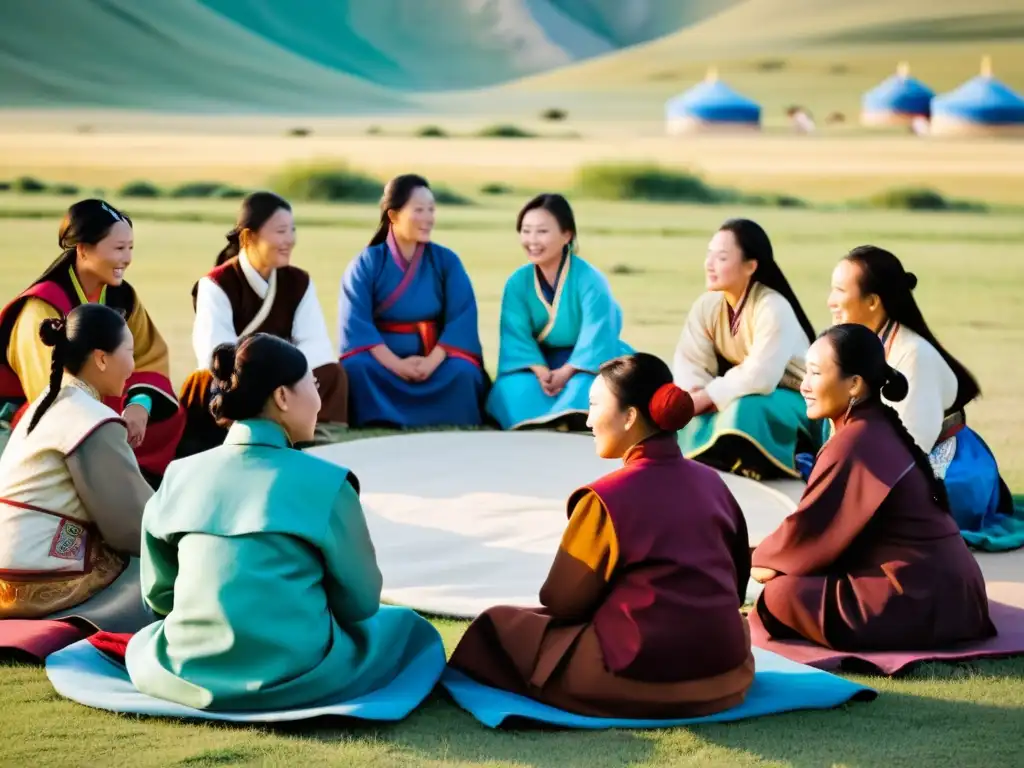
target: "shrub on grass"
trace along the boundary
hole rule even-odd
[[[47,185],[38,179],[28,176],[24,176],[16,179],[11,183],[10,189],[15,192],[29,194],[35,194],[47,191]]]
[[[12,188],[12,182],[8,181],[0,181],[0,191],[10,191]]]
[[[682,171],[667,169],[651,164],[593,164],[584,166],[578,172],[576,186],[584,196],[605,200],[710,203],[725,202],[723,192],[709,185],[697,175]]]
[[[480,189],[480,193],[484,195],[504,195],[513,193],[514,191],[512,187],[502,182],[492,182],[483,185]]]
[[[383,186],[382,182],[359,171],[351,169],[345,164],[290,165],[269,180],[269,188],[293,201],[309,201],[362,203],[377,202],[380,198]]]
[[[988,209],[985,204],[972,201],[950,199],[934,189],[909,187],[893,189],[878,193],[868,198],[867,203],[870,208],[893,210],[934,211],[971,211],[982,212]]]
[[[435,200],[438,204],[454,206],[468,206],[474,204],[471,199],[443,185],[431,185],[431,190]]]
[[[369,135],[381,135],[384,133],[383,129],[379,126],[371,126],[367,128],[366,133]]]
[[[305,127],[296,127],[287,131],[286,135],[290,137],[307,137],[313,134],[312,129]]]
[[[208,181],[195,181],[181,184],[170,191],[169,195],[173,198],[203,198],[212,197],[223,186],[220,182]]]
[[[432,125],[420,127],[415,134],[419,137],[428,138],[446,138],[450,135],[440,126]]]
[[[163,196],[163,190],[159,187],[147,181],[137,180],[125,184],[119,191],[119,196],[129,198],[156,198]]]
[[[49,188],[51,194],[69,196],[80,194],[80,188],[76,185],[68,183],[56,183]]]
[[[543,120],[552,122],[565,121],[568,117],[568,112],[565,110],[557,108],[549,108],[541,112],[540,117]]]
[[[229,185],[222,185],[210,195],[214,198],[223,199],[240,199],[245,197],[247,193],[246,190]]]
[[[477,135],[482,138],[537,138],[537,134],[512,124],[495,124],[497,125],[488,126],[480,130]]]

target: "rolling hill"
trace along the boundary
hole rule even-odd
[[[426,112],[475,113],[534,109],[555,95],[576,113],[597,117],[617,107],[621,117],[633,103],[650,106],[700,75],[712,61],[739,87],[764,92],[772,109],[809,91],[837,107],[849,107],[863,88],[890,71],[907,50],[924,52],[910,58],[936,68],[935,77],[952,85],[975,73],[979,55],[996,49],[999,74],[1024,75],[1024,7],[1019,0],[901,0],[519,0],[167,0],[7,0],[0,32],[0,108],[116,108],[167,112],[355,115]],[[586,93],[617,93],[622,100],[587,98]]]

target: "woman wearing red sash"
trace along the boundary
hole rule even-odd
[[[98,302],[123,312],[134,341],[135,373],[128,379],[123,396],[103,401],[123,417],[128,429],[128,440],[148,481],[156,486],[173,457],[184,427],[184,415],[170,381],[168,348],[131,285],[124,280],[124,273],[132,261],[133,227],[130,218],[101,199],[87,199],[71,205],[59,229],[59,244],[63,252],[31,286],[0,312],[0,402],[13,413],[12,426],[16,424],[28,403],[38,398],[48,385],[51,368],[51,351],[39,340],[39,328],[44,320],[65,317],[75,306]]]
[[[419,427],[444,425],[475,426],[482,424],[482,404],[488,383],[483,369],[476,300],[469,277],[456,253],[431,241],[435,213],[434,198],[426,179],[412,174],[395,177],[386,185],[382,199],[380,224],[368,247],[350,263],[342,279],[339,303],[339,340],[342,362],[349,381],[350,424],[357,426]]]
[[[472,623],[449,660],[452,667],[484,684],[523,695],[563,710],[589,716],[625,718],[680,718],[710,715],[741,704],[754,678],[754,665],[746,622],[740,614],[751,568],[748,535],[741,509],[716,471],[682,456],[675,433],[693,417],[693,400],[673,383],[669,367],[657,357],[642,353],[614,359],[602,366],[591,388],[588,426],[593,430],[598,454],[604,458],[623,458],[624,467],[573,493],[568,500],[569,523],[539,598],[544,608],[493,607]]]

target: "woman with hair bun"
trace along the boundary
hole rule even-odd
[[[816,450],[820,442],[820,428],[811,424],[798,391],[804,371],[804,357],[815,332],[777,261],[767,233],[754,221],[733,218],[724,223],[710,241],[705,261],[707,292],[698,298],[690,311],[676,349],[673,367],[675,382],[693,396],[697,416],[679,436],[684,455],[724,471],[762,480],[801,476],[796,464],[797,454]]]
[[[895,255],[873,245],[856,247],[834,268],[828,305],[836,323],[859,323],[876,332],[884,343],[887,362],[905,376],[910,387],[906,399],[891,404],[920,448],[928,454],[935,474],[944,482],[953,514],[966,541],[974,547],[996,551],[1024,547],[1024,510],[1015,509],[1013,497],[1000,475],[996,459],[986,443],[966,423],[965,407],[980,395],[979,385],[967,368],[944,348],[929,328],[912,294],[918,278],[906,270]]]
[[[138,563],[141,521],[144,507],[152,493],[128,444],[128,427],[116,412],[103,403],[105,398],[120,396],[134,369],[134,343],[123,316],[102,304],[85,304],[71,310],[66,319],[44,319],[39,330],[40,342],[52,350],[49,383],[42,396],[28,406],[0,459],[0,619],[78,618],[106,631],[133,631],[152,620],[141,601]]]
[[[172,463],[161,487],[146,508],[142,528],[142,594],[159,619],[129,640],[124,660],[133,684],[146,694],[196,708],[214,710],[277,710],[357,697],[386,685],[403,670],[404,648],[416,643],[441,644],[432,626],[410,609],[380,606],[381,578],[358,494],[358,482],[349,470],[298,450],[294,445],[312,440],[322,402],[307,358],[301,350],[274,335],[256,334],[215,348],[211,364],[216,390],[211,407],[216,418],[230,427],[223,445]]]
[[[101,199],[86,199],[71,205],[61,223],[58,239],[62,254],[19,296],[0,312],[0,403],[15,411],[12,425],[19,421],[28,403],[36,400],[48,385],[51,368],[50,349],[39,343],[38,328],[44,320],[66,317],[73,308],[90,303],[106,305],[124,313],[134,342],[135,368],[122,393],[111,395],[104,402],[120,414],[128,428],[128,440],[148,481],[155,487],[175,452],[186,421],[171,383],[168,348],[134,289],[123,277],[132,260],[134,243],[132,219]]]
[[[483,366],[476,297],[469,277],[457,253],[431,240],[435,219],[435,200],[427,180],[416,174],[404,174],[391,179],[385,186],[380,204],[380,222],[368,245],[348,266],[342,278],[339,299],[339,342],[341,359],[350,381],[351,424],[360,427],[480,426],[482,422],[482,408],[488,384]]]
[[[810,419],[830,419],[836,430],[817,457],[799,508],[754,550],[752,577],[766,585],[756,604],[757,618],[774,639],[800,638],[837,650],[891,651],[937,649],[957,643],[985,639],[997,633],[990,619],[985,584],[980,568],[961,537],[949,510],[944,484],[934,476],[928,458],[886,401],[900,402],[908,392],[907,378],[886,363],[883,345],[873,331],[860,324],[840,324],[827,331],[810,347],[802,390]]]
[[[310,274],[290,263],[296,240],[294,219],[290,203],[270,191],[253,192],[243,200],[236,226],[227,235],[228,242],[218,256],[213,269],[193,286],[192,297],[195,313],[192,340],[198,367],[182,386],[181,399],[189,419],[178,455],[183,457],[222,444],[226,433],[211,417],[212,377],[209,367],[212,352],[219,344],[236,342],[240,337],[263,331],[293,343],[305,356],[319,383],[322,403],[318,420],[319,424],[348,424],[348,381],[335,353]]]
[[[573,493],[568,500],[569,523],[544,586],[540,590],[541,609],[500,606],[487,610],[471,624],[450,659],[451,666],[481,683],[519,694],[576,714],[614,718],[680,718],[710,715],[741,704],[754,678],[754,665],[747,626],[739,611],[745,597],[750,565],[748,534],[742,511],[716,471],[682,457],[675,433],[693,418],[693,399],[673,383],[669,366],[653,355],[639,353],[605,362],[591,388],[588,426],[593,430],[597,452],[602,458],[623,458],[623,467]]]

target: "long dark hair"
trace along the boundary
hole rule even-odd
[[[293,387],[305,376],[309,369],[306,357],[297,347],[278,337],[263,333],[257,333],[241,338],[237,344],[227,343],[217,346],[213,351],[210,370],[213,378],[213,395],[210,406],[211,415],[221,424],[256,418],[262,413],[268,400],[279,386]]]
[[[235,227],[225,235],[228,243],[221,251],[216,258],[215,265],[219,266],[239,254],[241,249],[241,233],[245,230],[256,232],[280,209],[292,211],[291,205],[282,197],[269,191],[259,191],[250,194],[244,198]]]
[[[36,283],[52,277],[57,271],[74,265],[79,245],[94,246],[106,238],[115,224],[121,220],[133,228],[133,222],[128,215],[101,199],[90,198],[76,202],[69,207],[61,221],[58,232],[58,245],[62,252],[45,270]]]
[[[103,304],[89,303],[73,308],[66,318],[52,318],[44,320],[40,327],[39,336],[44,345],[53,348],[49,384],[49,388],[33,414],[27,430],[30,435],[41,418],[52,405],[60,391],[64,370],[76,377],[80,373],[88,357],[96,350],[112,353],[125,342],[127,326],[123,314]]]
[[[747,219],[736,218],[727,220],[720,226],[719,231],[728,231],[733,234],[745,261],[756,260],[757,266],[750,282],[759,282],[784,296],[792,308],[809,341],[813,342],[816,337],[815,331],[795,294],[775,259],[772,244],[765,230],[755,222]]]
[[[533,198],[525,204],[518,214],[516,222],[516,231],[521,233],[524,217],[529,211],[537,209],[544,209],[555,218],[562,232],[572,232],[572,238],[563,250],[563,255],[578,247],[578,232],[573,210],[565,197],[556,193],[542,193]]]
[[[684,427],[694,416],[694,404],[689,394],[675,386],[671,370],[661,358],[648,353],[640,352],[612,359],[601,365],[598,372],[623,409],[634,407],[649,430],[655,433],[674,432]]]
[[[393,178],[385,185],[380,202],[380,220],[377,228],[368,246],[374,246],[385,242],[390,228],[389,212],[400,210],[408,203],[411,196],[416,189],[423,188],[430,189],[430,185],[424,177],[414,174],[403,174]]]
[[[913,331],[930,343],[954,372],[957,380],[957,393],[953,409],[959,410],[980,395],[980,388],[975,378],[965,366],[945,349],[930,330],[917,304],[912,292],[918,281],[914,273],[906,271],[897,257],[890,252],[872,245],[855,247],[844,259],[859,266],[858,286],[862,296],[877,295],[888,317]]]
[[[877,396],[881,395],[891,402],[899,402],[907,396],[909,387],[906,377],[886,362],[884,345],[872,330],[860,324],[848,323],[833,326],[820,335],[828,339],[832,347],[837,365],[845,377],[860,376],[865,382],[873,397],[894,428],[901,440],[911,453],[918,468],[925,474],[935,500],[944,510],[949,511],[948,498],[944,482],[936,478],[928,457],[907,430],[898,413]]]

